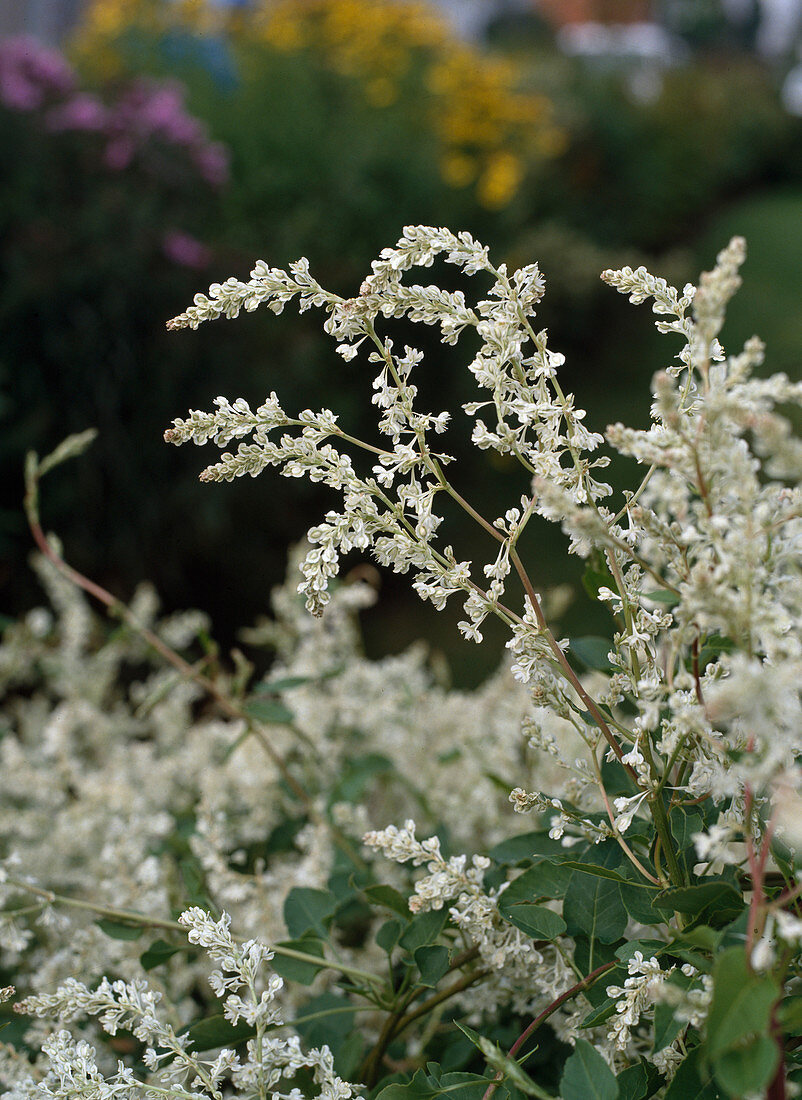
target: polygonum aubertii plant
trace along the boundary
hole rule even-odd
[[[348,1060],[345,1041],[303,1054],[266,1037],[279,1018],[269,1005],[279,988],[243,969],[245,957],[269,962],[267,946],[231,947],[214,982],[232,1027],[248,1025],[247,1050],[201,1061],[163,1024],[140,986],[70,987],[22,1003],[34,1015],[129,1020],[148,1050],[142,1077],[126,1064],[105,1076],[67,1031],[47,1038],[48,1076],[7,1096],[267,1096],[281,1075],[296,1074],[291,1095],[346,1095],[380,1087],[383,1100],[415,1100],[453,1091],[468,1100],[502,1094],[579,1099],[796,1096],[802,1004],[797,976],[802,959],[801,782],[802,445],[778,407],[802,404],[802,386],[781,375],[754,377],[764,352],[757,338],[729,357],[718,342],[726,307],[739,285],[745,242],[734,238],[699,284],[678,291],[643,268],[604,272],[602,278],[636,303],[651,302],[659,331],[683,338],[680,354],[656,376],[649,428],[608,427],[606,445],[642,465],[641,481],[618,500],[603,479],[605,442],[559,383],[563,360],[533,323],[545,283],[535,263],[511,274],[468,234],[416,226],[380,256],[355,298],[344,299],[321,288],[302,259],[285,271],[258,262],[249,281],[216,284],[168,326],[173,330],[264,306],[278,313],[295,298],[301,310],[320,308],[343,361],[365,359],[375,367],[376,437],[356,439],[330,410],[285,412],[275,391],[254,411],[242,398],[174,422],[165,437],[174,444],[215,442],[224,452],[201,479],[228,480],[275,466],[287,477],[306,476],[335,490],[343,502],[310,530],[298,588],[310,612],[326,621],[341,599],[337,576],[343,555],[356,549],[411,577],[417,594],[441,610],[452,596],[463,602],[462,634],[480,644],[486,617],[498,616],[509,630],[512,679],[503,689],[541,766],[507,782],[513,812],[532,815],[529,833],[508,822],[508,839],[466,855],[451,850],[448,829],[426,826],[426,763],[420,768],[420,810],[389,823],[367,778],[363,804],[336,802],[321,768],[311,781],[310,821],[329,837],[324,877],[293,887],[283,914],[295,957],[295,981],[339,973],[340,1003],[321,1012],[365,1011],[359,1056]],[[477,399],[463,406],[475,446],[501,454],[521,472],[504,514],[483,516],[465,496],[443,445],[452,412],[420,408],[416,382],[424,356],[383,334],[389,319],[439,326],[444,344],[470,343]],[[534,515],[559,524],[586,565],[585,584],[611,612],[610,645],[558,637],[528,569]],[[485,531],[493,551],[485,563],[466,562],[442,535],[447,497]],[[295,719],[299,757],[319,751],[328,689],[321,678]],[[436,261],[454,265],[479,288],[477,296],[414,283],[409,273]],[[492,735],[474,757],[468,724],[455,725],[450,751],[498,780]],[[371,932],[337,941],[338,913],[358,897]],[[226,927],[195,911],[181,918],[198,944],[207,925],[212,958]],[[290,698],[293,677],[275,682],[274,702]],[[79,1062],[82,1067],[81,1092],[62,1091]],[[433,750],[427,765],[433,778],[450,756]],[[499,762],[510,763],[505,738],[497,735]],[[535,1044],[549,1056],[523,1064]],[[487,797],[487,819],[500,813]]]

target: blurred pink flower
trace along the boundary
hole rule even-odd
[[[194,237],[179,230],[168,230],[161,241],[164,254],[173,262],[186,267],[197,269],[205,268],[211,260],[211,250],[205,245]]]
[[[105,128],[108,117],[108,112],[105,106],[94,96],[80,92],[64,103],[53,108],[47,113],[46,124],[49,129],[55,131],[77,130],[92,131],[99,131]]]
[[[221,186],[229,179],[229,159],[227,149],[221,143],[214,142],[203,145],[197,152],[195,156],[195,162],[204,180],[212,186],[217,187]]]
[[[107,105],[98,97],[78,90],[73,71],[61,55],[32,39],[21,37],[0,41],[0,104],[15,111],[33,112],[46,111],[38,117],[51,132],[81,131],[101,133],[106,139],[102,156],[105,167],[116,172],[125,170],[142,157],[144,167],[161,177],[175,167],[183,179],[188,163],[208,186],[219,187],[228,180],[228,156],[224,145],[210,141],[204,123],[186,111],[183,86],[172,81],[158,83],[142,78],[130,82],[113,103]],[[174,251],[176,262],[202,265],[197,252],[192,253],[179,243]],[[164,156],[165,146],[184,150],[180,158]]]
[[[0,44],[0,102],[11,109],[27,111],[41,107],[49,97],[64,95],[73,90],[76,82],[72,69],[57,51],[45,47],[32,38],[21,36],[7,39]]]
[[[103,158],[105,165],[113,170],[118,171],[125,169],[132,163],[136,150],[135,142],[129,137],[123,133],[111,139],[105,149]]]

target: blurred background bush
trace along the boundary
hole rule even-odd
[[[757,330],[769,343],[768,367],[800,376],[802,268],[802,0],[439,0],[89,0],[18,3],[0,31],[0,276],[0,572],[5,612],[15,614],[36,599],[25,562],[30,548],[19,508],[24,451],[50,449],[64,434],[95,424],[101,435],[90,457],[52,481],[44,512],[77,565],[124,595],[144,576],[155,581],[168,607],[202,606],[224,643],[265,607],[269,590],[282,577],[286,548],[329,503],[319,488],[269,477],[224,487],[196,484],[204,455],[169,449],[160,440],[165,426],[189,407],[208,408],[218,392],[258,402],[275,387],[286,406],[340,409],[359,434],[371,431],[365,368],[342,367],[314,317],[257,315],[169,336],[163,323],[215,279],[247,273],[258,256],[280,266],[304,253],[321,281],[342,293],[352,294],[380,248],[396,240],[404,224],[424,222],[467,228],[513,265],[539,260],[549,287],[541,318],[568,359],[565,379],[598,427],[613,419],[644,422],[651,374],[674,354],[668,340],[654,336],[650,320],[604,288],[597,276],[604,267],[645,262],[672,280],[692,279],[735,231],[748,235],[751,256],[731,335],[736,342]],[[376,617],[367,623],[368,645],[378,653],[423,633],[448,645],[457,682],[470,683],[485,669],[444,620],[421,619],[405,585],[388,577]],[[428,330],[405,337],[429,354],[423,394],[444,408],[468,397],[463,355],[443,352]],[[496,511],[507,471],[463,445],[467,435],[448,443],[463,459],[462,481],[479,504]],[[535,553],[542,584],[562,581],[553,533]],[[586,609],[578,604],[567,627],[586,628]],[[476,537],[455,520],[454,540]]]

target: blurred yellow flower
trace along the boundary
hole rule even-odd
[[[398,97],[398,88],[392,81],[386,78],[380,77],[367,82],[365,88],[366,97],[371,104],[376,107],[387,107],[396,101]]]
[[[440,168],[443,179],[451,186],[457,188],[462,188],[473,182],[477,174],[477,166],[475,160],[470,157],[460,153],[453,153],[443,158]]]
[[[446,184],[461,188],[475,182],[480,203],[493,210],[506,205],[518,190],[528,165],[563,153],[568,136],[554,124],[551,102],[542,95],[521,91],[519,67],[511,59],[490,55],[456,38],[430,3],[417,0],[260,0],[235,12],[209,0],[91,0],[74,49],[83,68],[101,77],[113,76],[120,64],[120,42],[131,28],[161,36],[177,26],[205,35],[227,33],[234,41],[289,53],[308,51],[320,65],[357,81],[367,102],[376,109],[389,108],[412,89],[424,97],[420,124],[434,131],[443,146],[439,169]]]
[[[477,184],[477,195],[481,204],[489,209],[498,209],[506,205],[516,193],[523,177],[523,165],[517,157],[507,152],[497,152],[489,158]]]

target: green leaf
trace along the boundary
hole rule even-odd
[[[536,940],[553,940],[566,931],[567,927],[565,920],[558,914],[543,906],[520,902],[507,903],[505,893],[499,900],[499,911],[506,920],[523,931]]]
[[[560,841],[552,838],[542,831],[535,831],[529,833],[517,835],[499,843],[488,852],[488,856],[497,863],[504,864],[516,864],[522,861],[562,854],[565,850],[562,846]]]
[[[375,941],[379,947],[389,955],[397,944],[401,934],[404,928],[404,924],[395,917],[383,923],[376,933],[375,937]]]
[[[274,695],[286,690],[290,690],[296,687],[304,685],[311,682],[314,678],[307,676],[290,676],[271,681],[264,681],[257,686],[254,691],[254,696],[260,696],[264,694],[269,694]]]
[[[223,1047],[233,1048],[251,1038],[256,1034],[255,1028],[241,1019],[237,1024],[233,1024],[221,1014],[200,1020],[183,1029],[180,1034],[191,1038],[193,1052],[202,1052]]]
[[[536,1084],[523,1069],[520,1063],[508,1055],[489,1039],[481,1035],[466,1025],[457,1022],[457,1026],[483,1054],[489,1067],[502,1075],[503,1079],[525,1094],[541,1099],[552,1100],[554,1099]]]
[[[294,713],[278,699],[259,697],[252,697],[244,703],[242,708],[249,717],[266,724],[291,724],[294,720]]]
[[[802,1033],[802,996],[785,998],[777,1012],[777,1020],[785,1034],[798,1035]]]
[[[602,553],[594,551],[593,557],[583,573],[582,584],[585,590],[593,600],[598,599],[599,588],[605,587],[615,590],[615,581],[609,569]]]
[[[109,919],[100,919],[95,923],[108,937],[119,940],[132,941],[140,938],[144,932],[144,926],[131,924]]]
[[[298,1010],[298,1016],[292,1025],[310,1047],[328,1046],[336,1058],[345,1039],[354,1028],[354,1020],[353,1007],[346,998],[330,992],[326,992],[311,999]]]
[[[664,924],[667,915],[652,907],[654,893],[649,893],[638,884],[628,881],[626,885],[620,884],[620,889],[622,901],[629,916],[639,924],[648,925]]]
[[[295,839],[307,820],[305,817],[293,817],[283,819],[271,830],[263,849],[263,855],[269,855],[296,851]]]
[[[625,930],[628,918],[618,883],[574,871],[564,900],[563,914],[570,933],[582,932],[605,943],[612,943],[620,939]]]
[[[602,878],[637,888],[649,889],[654,890],[655,888],[646,883],[633,883],[617,871],[606,867],[578,861],[574,860],[564,860],[562,865],[580,873]]]
[[[666,589],[658,589],[642,594],[643,597],[660,604],[670,609],[679,603],[679,596],[675,593]]]
[[[558,899],[563,897],[571,881],[572,870],[549,860],[541,860],[511,882],[503,896],[507,903],[530,902],[536,898]]]
[[[618,1087],[618,1100],[644,1100],[648,1092],[647,1074],[642,1062],[627,1068],[617,1075],[616,1079]]]
[[[614,647],[609,639],[599,636],[587,636],[579,638],[569,639],[569,650],[575,656],[589,669],[593,670],[610,671],[613,667],[609,661],[608,654]]]
[[[379,753],[369,753],[350,758],[330,795],[330,805],[342,801],[353,803],[360,801],[377,775],[393,775],[395,770],[392,761],[387,757]]]
[[[349,1081],[353,1081],[364,1058],[366,1046],[366,1039],[358,1031],[352,1031],[341,1044],[336,1054],[335,1061],[335,1069],[342,1079]]]
[[[728,1051],[713,1063],[713,1071],[717,1081],[732,1097],[740,1097],[747,1093],[761,1093],[775,1076],[780,1059],[780,1051],[776,1043],[767,1035],[758,1035],[744,1045],[736,1047]]]
[[[616,1079],[618,1084],[618,1100],[646,1100],[664,1084],[663,1079],[653,1066],[642,1061],[640,1063],[630,1066],[617,1075]]]
[[[748,1037],[767,1032],[772,1009],[779,996],[779,988],[769,975],[756,974],[749,968],[744,947],[734,947],[721,952],[715,960],[713,972],[713,996],[707,1022],[707,1055],[714,1062]]]
[[[574,1052],[566,1061],[560,1085],[562,1100],[618,1100],[618,1085],[612,1072],[603,1058],[586,1040],[581,1038],[577,1040]]]
[[[654,1012],[654,1031],[653,1051],[657,1052],[664,1049],[678,1036],[685,1026],[685,1023],[675,1018],[674,1009],[670,1004],[658,1002]],[[667,984],[682,990],[687,990],[694,984],[694,978],[681,972],[681,970],[675,970],[667,980]]]
[[[711,953],[716,953],[721,945],[723,934],[722,930],[715,930],[707,925],[701,924],[680,932],[674,932],[675,942],[689,945]]]
[[[412,915],[409,909],[408,899],[403,896],[400,892],[391,886],[383,884],[376,884],[362,887],[362,892],[371,904],[381,906],[397,913],[407,921],[411,919]]]
[[[669,820],[671,832],[676,842],[676,852],[681,865],[685,872],[687,881],[692,881],[693,873],[693,868],[698,861],[693,836],[704,831],[704,818],[697,810],[687,810],[681,807],[676,807],[671,812]]]
[[[665,1100],[724,1100],[723,1096],[714,1082],[702,1076],[702,1063],[701,1050],[698,1046],[690,1052],[688,1056],[680,1065],[665,1095]]]
[[[721,927],[737,917],[744,909],[745,905],[743,897],[730,883],[719,881],[683,887],[669,888],[658,893],[652,900],[652,905],[656,908],[675,911],[693,916],[701,922],[708,923]]]
[[[634,956],[636,952],[640,952],[646,958],[657,955],[666,949],[665,941],[653,939],[637,939],[629,940],[615,950],[615,957],[619,959],[623,962],[627,962]]]
[[[414,950],[414,959],[420,973],[422,986],[435,987],[440,979],[449,971],[449,950],[444,945],[426,945]]]
[[[683,1022],[676,1020],[673,1007],[667,1004],[658,1003],[655,1008],[654,1017],[654,1043],[653,1048],[655,1053],[663,1049],[671,1043],[685,1026]]]
[[[582,934],[575,934],[574,963],[581,977],[587,977],[600,966],[607,963],[612,963],[614,969],[606,972],[584,992],[584,997],[596,1008],[607,1000],[607,987],[612,984],[621,985],[628,975],[625,967],[619,965],[615,955],[615,946],[588,937]]]
[[[714,633],[705,639],[699,653],[699,662],[702,669],[712,660],[721,654],[731,652],[734,648],[734,643],[732,639]]]
[[[386,1086],[376,1095],[375,1100],[434,1100],[441,1096],[448,1096],[449,1100],[481,1100],[489,1084],[488,1078],[476,1074],[456,1072],[443,1074],[438,1080],[433,1079],[422,1070],[418,1070],[412,1080],[407,1083],[393,1083]]]
[[[179,868],[187,894],[187,898],[192,905],[196,905],[208,911],[214,912],[215,908],[208,895],[203,871],[195,856],[186,856],[179,861]]]
[[[271,962],[272,968],[285,979],[304,985],[311,983],[324,966],[317,966],[313,963],[295,959],[276,953]],[[275,946],[288,948],[324,959],[324,946],[322,942],[312,935],[307,935],[299,939],[281,942]]]
[[[413,954],[419,947],[428,946],[436,941],[448,920],[448,911],[444,909],[428,911],[415,916],[404,931],[399,940],[399,946]]]
[[[176,947],[161,939],[158,939],[152,943],[148,949],[140,955],[140,962],[144,970],[148,971],[162,964],[175,954],[181,951],[183,948]]]
[[[330,892],[306,887],[296,887],[291,890],[285,900],[283,914],[291,938],[295,939],[299,938],[309,931],[313,931],[323,938],[327,938],[327,927],[326,923],[333,914],[337,905],[336,899]]]
[[[608,1020],[615,1014],[617,1001],[607,996],[602,1002],[591,1010],[582,1020],[580,1024],[580,1029],[584,1029],[600,1025]],[[610,972],[610,984],[614,984],[612,977],[614,970]]]

